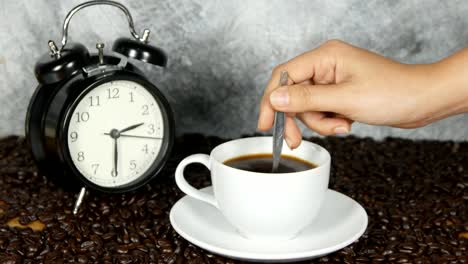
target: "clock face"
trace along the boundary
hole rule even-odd
[[[83,96],[69,116],[67,136],[69,154],[73,163],[79,172],[91,182],[99,186],[108,188],[117,187],[128,184],[140,179],[150,168],[160,154],[165,128],[161,109],[154,97],[144,86],[135,82],[126,80],[115,80],[97,86]]]

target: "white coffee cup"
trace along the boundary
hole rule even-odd
[[[225,160],[244,155],[266,153],[272,153],[272,137],[254,137],[234,140],[222,144],[214,148],[209,156],[205,154],[196,154],[186,157],[177,167],[175,175],[177,185],[183,192],[192,197],[208,203],[219,209],[224,216],[238,231],[241,235],[249,239],[266,240],[286,240],[294,238],[302,229],[311,224],[319,211],[328,186],[331,158],[329,152],[321,146],[304,140],[297,149],[290,150],[285,143],[281,152],[313,163],[318,167],[304,171],[289,173],[260,173],[241,170],[223,164]],[[191,186],[184,178],[184,168],[191,163],[202,163],[210,170],[214,196],[200,191]]]

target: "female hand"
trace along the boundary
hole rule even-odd
[[[461,74],[458,68],[461,61],[468,62],[468,49],[437,63],[424,65],[410,65],[397,62],[363,49],[335,40],[327,42],[318,48],[305,53],[275,68],[261,101],[258,129],[264,131],[270,129],[273,124],[275,110],[287,113],[285,132],[285,139],[290,148],[296,148],[301,142],[301,133],[295,122],[296,117],[307,126],[322,135],[345,134],[350,132],[353,121],[376,125],[384,125],[403,128],[411,128],[420,127],[453,114],[465,112],[467,108],[468,82],[464,76],[464,83],[454,77]],[[289,86],[278,87],[280,71],[289,71]]]

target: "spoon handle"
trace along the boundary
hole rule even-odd
[[[276,172],[278,168],[281,157],[281,154],[284,136],[285,116],[284,112],[275,112],[275,117],[273,131],[273,161],[272,172]],[[286,86],[288,82],[288,71],[282,71],[280,77],[280,86]]]

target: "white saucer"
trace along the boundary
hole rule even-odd
[[[187,196],[180,199],[172,208],[170,214],[170,221],[174,229],[183,237],[190,242],[202,248],[217,254],[237,259],[253,261],[283,262],[296,261],[319,257],[338,250],[345,247],[358,239],[365,232],[368,222],[368,217],[363,207],[354,200],[343,194],[329,189],[326,194],[325,200],[319,214],[312,224],[301,232],[295,239],[279,242],[262,242],[246,239],[238,234],[235,229],[230,225],[216,208],[208,204]],[[212,187],[207,187],[202,191],[212,193]]]
[[[190,242],[202,248],[217,254],[232,258],[253,261],[284,262],[303,260],[322,256],[338,250],[347,246],[358,239],[365,232],[367,225],[367,214],[363,207],[352,199],[345,195],[329,189],[319,214],[312,224],[301,232],[295,239],[279,242],[262,242],[246,239],[238,234],[235,229],[226,221],[221,213],[213,206],[187,196],[179,200],[171,209],[170,220],[173,227],[179,234]],[[212,187],[207,187],[202,191],[213,193]]]

